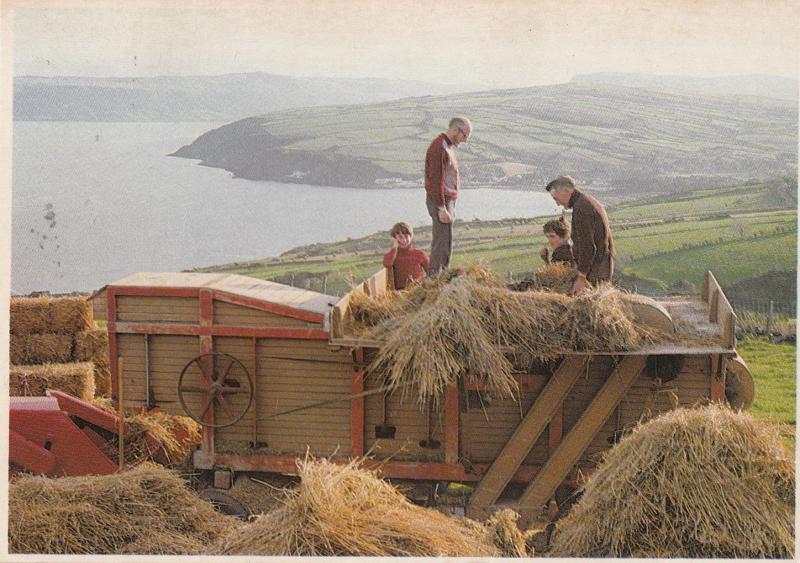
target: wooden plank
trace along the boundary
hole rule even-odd
[[[518,503],[518,512],[527,517],[538,516],[547,501],[581,456],[634,381],[638,378],[646,364],[647,356],[626,356],[618,365],[590,404],[533,481],[526,489]]]
[[[709,322],[716,323],[718,322],[719,298],[721,292],[719,288],[714,288],[711,294],[709,306]]]
[[[445,391],[445,403],[444,407],[445,413],[445,434],[444,438],[445,454],[445,462],[454,464],[458,462],[459,456],[459,403],[458,386],[455,384],[450,384]]]
[[[585,356],[566,356],[528,412],[478,485],[470,499],[468,512],[475,512],[494,503],[507,485],[544,430],[553,415],[585,369],[588,361]]]
[[[252,308],[284,317],[289,317],[314,323],[321,324],[324,319],[324,315],[317,312],[312,312],[300,309],[287,305],[290,301],[285,298],[290,294],[284,294],[279,302],[270,302],[241,295],[217,290],[214,293],[214,299],[220,301]]]
[[[351,404],[350,432],[351,442],[351,455],[354,457],[360,457],[364,455],[365,441],[365,428],[364,397],[352,399]],[[364,392],[364,368],[355,368],[352,372],[351,393],[355,395]],[[364,357],[363,350],[359,348],[354,351],[355,361],[360,364],[363,363]]]

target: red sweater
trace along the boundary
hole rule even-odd
[[[410,246],[407,248],[398,248],[389,250],[384,256],[384,266],[388,268],[393,268],[395,289],[404,289],[409,282],[423,278],[427,273],[429,266],[429,257],[426,251]]]
[[[440,206],[446,205],[447,201],[454,200],[457,198],[457,192],[460,186],[460,181],[457,168],[455,170],[456,178],[455,193],[447,193],[445,189],[445,182],[446,172],[451,163],[446,147],[450,147],[452,143],[446,135],[442,133],[432,141],[426,153],[425,170],[425,189],[428,197],[435,205]]]

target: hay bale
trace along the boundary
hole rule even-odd
[[[107,396],[111,394],[111,376],[109,363],[108,342],[108,334],[106,329],[102,328],[96,328],[94,329],[80,332],[75,336],[74,359],[77,361],[92,361],[95,367],[95,387],[97,396]]]
[[[94,395],[94,369],[92,364],[87,362],[79,362],[75,363],[49,364],[26,366],[11,366],[9,373],[9,390],[10,396],[44,396],[47,389],[59,390],[84,400],[91,400]]]
[[[189,490],[182,479],[175,474],[160,467],[148,464],[122,473],[107,476],[71,477],[52,479],[41,477],[22,477],[9,486],[9,550],[14,553],[87,554],[149,553],[154,554],[198,554],[237,524],[236,520],[219,513]]]
[[[45,333],[16,336],[17,346],[16,353],[19,364],[27,364],[64,363],[72,361],[73,351],[73,337],[66,334]]]
[[[49,304],[52,298],[44,297],[36,298],[12,298],[10,302],[10,333],[22,336],[32,334],[50,332]]]
[[[75,335],[83,331],[87,331],[93,329],[94,325],[92,303],[85,297],[74,296],[76,297],[65,297],[52,299],[49,307],[50,311],[49,319],[51,332]]]
[[[12,365],[20,365],[28,363],[26,360],[25,343],[24,337],[13,334],[10,334],[9,353],[9,360]]]
[[[236,555],[332,556],[497,556],[501,553],[488,538],[486,530],[433,510],[413,505],[394,487],[377,477],[377,473],[360,468],[357,461],[346,465],[337,465],[325,460],[307,460],[298,464],[300,483],[298,487],[286,491],[282,506],[263,515],[222,540],[210,550],[213,554]]]
[[[112,392],[112,379],[109,365],[103,365],[96,363],[94,365],[95,397],[109,397]]]
[[[108,331],[104,328],[93,328],[93,329],[81,331],[75,335],[74,359],[77,361],[91,361],[95,363],[102,363],[108,366]]]
[[[10,309],[10,328],[12,334],[25,335],[43,333],[56,333],[73,335],[83,331],[92,329],[93,323],[93,316],[91,304],[85,297],[76,296],[57,298],[44,297],[30,298],[16,298],[11,300]]]
[[[558,525],[551,555],[573,557],[792,558],[794,551],[794,523],[795,471],[792,458],[786,453],[776,428],[743,412],[735,412],[718,404],[701,408],[674,410],[641,426],[604,455],[603,461],[585,487],[581,500]]]

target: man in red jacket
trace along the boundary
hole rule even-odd
[[[398,290],[405,289],[410,282],[423,278],[427,273],[429,266],[429,257],[423,250],[413,247],[412,243],[413,235],[413,228],[407,222],[399,222],[393,226],[390,232],[392,248],[384,256],[384,267],[393,269],[394,283],[394,288]]]
[[[455,204],[460,186],[460,178],[455,150],[456,146],[468,140],[472,131],[471,122],[465,117],[454,117],[449,124],[449,129],[432,141],[426,153],[425,174],[426,206],[433,222],[429,276],[433,276],[438,274],[449,266],[452,250],[452,224],[455,217]]]

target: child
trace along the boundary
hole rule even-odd
[[[407,222],[399,222],[393,226],[390,232],[392,248],[384,255],[384,267],[393,268],[395,289],[402,290],[411,282],[426,277],[429,266],[429,255],[424,251],[412,246],[413,230]]]
[[[544,234],[547,238],[552,254],[548,256],[548,248],[544,247],[540,252],[540,257],[547,263],[565,262],[572,267],[575,263],[569,238],[570,234],[569,227],[563,219],[548,221],[543,227]]]

